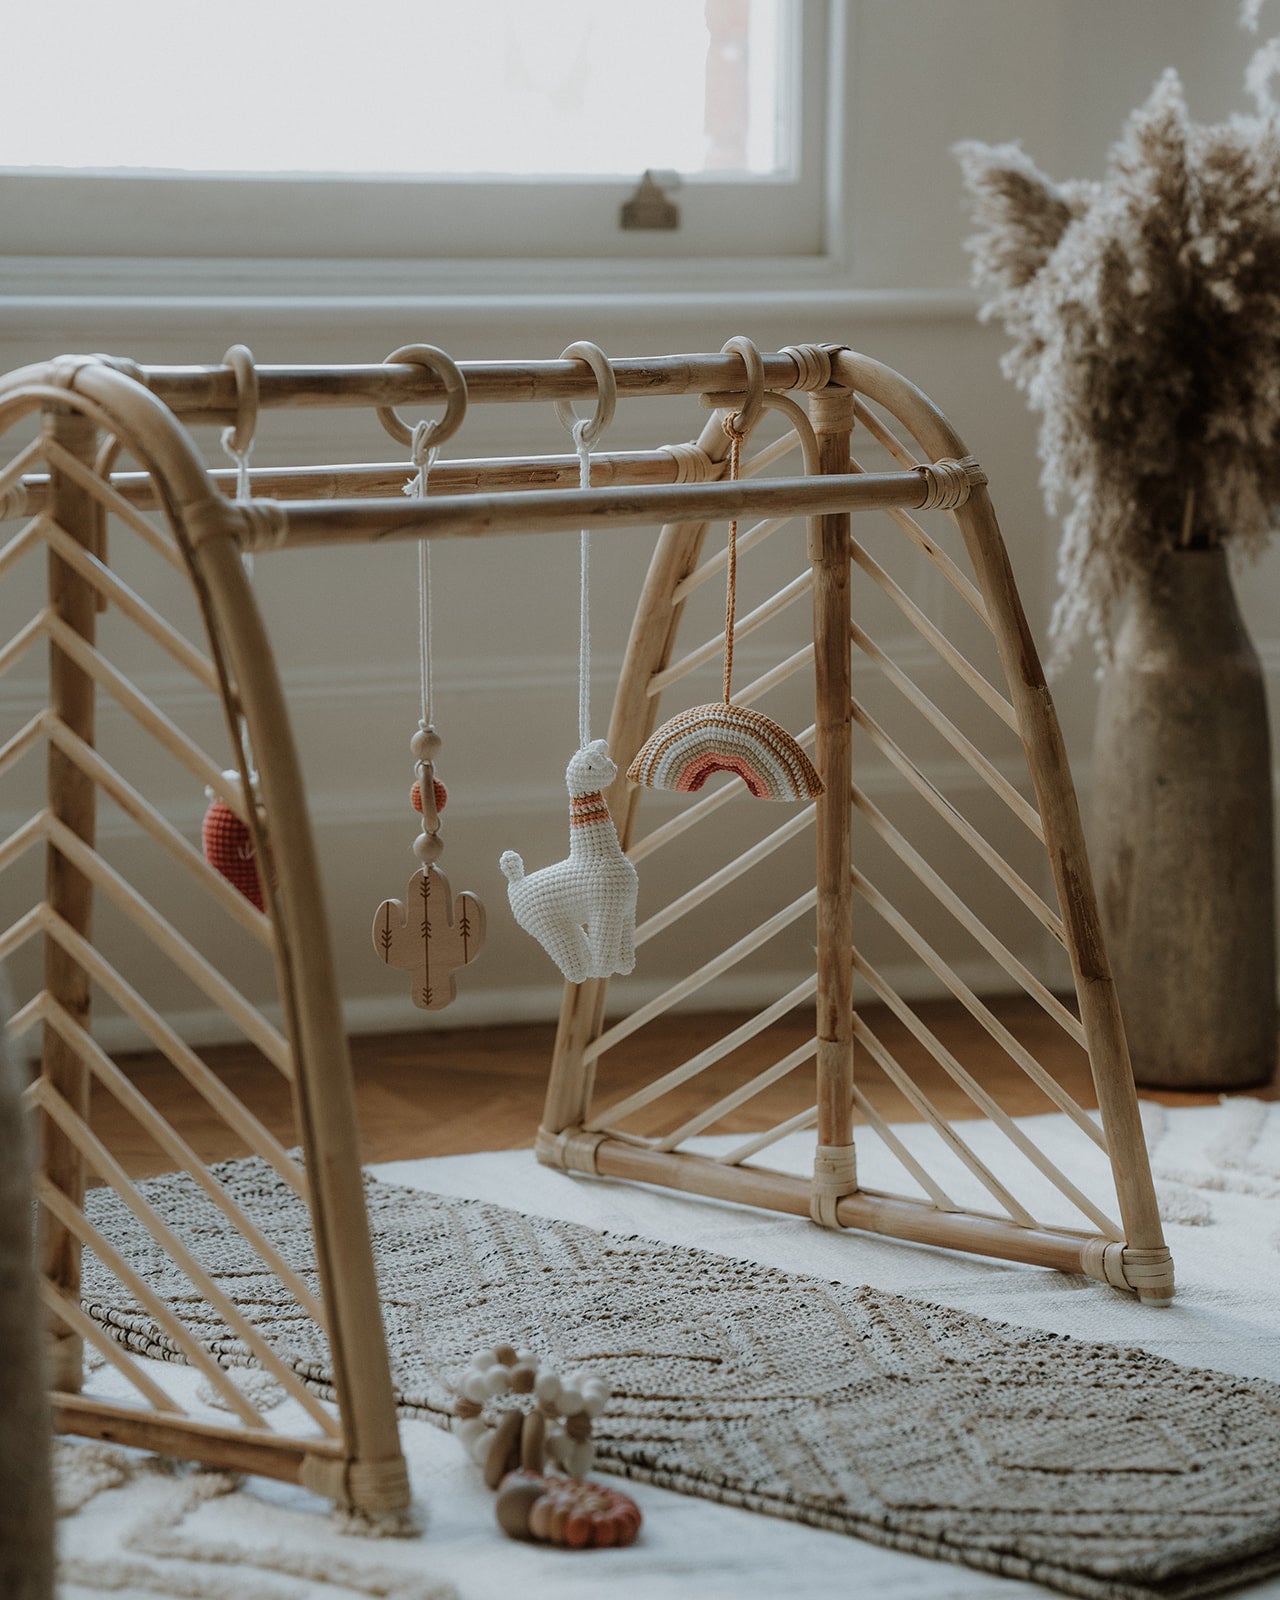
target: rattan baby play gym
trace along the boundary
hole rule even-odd
[[[438,408],[449,385],[413,357],[364,366],[139,366],[125,359],[75,355],[18,370],[0,383],[0,428],[15,441],[0,476],[0,515],[23,522],[0,549],[0,580],[47,560],[37,610],[0,646],[0,672],[45,641],[49,665],[46,703],[0,743],[0,777],[31,784],[34,751],[47,749],[47,773],[31,815],[0,846],[0,870],[45,850],[45,886],[0,937],[0,954],[36,976],[11,1026],[19,1037],[42,1025],[42,1066],[29,1094],[42,1126],[40,1255],[55,1352],[56,1415],[60,1428],[301,1482],[363,1510],[396,1509],[408,1497],[361,1189],[349,1059],[302,779],[272,648],[241,560],[245,552],[405,540],[469,540],[478,558],[491,536],[661,527],[638,602],[607,737],[620,773],[606,795],[624,852],[637,864],[738,814],[759,834],[709,875],[696,851],[684,887],[636,929],[639,945],[710,903],[748,907],[756,920],[728,937],[719,921],[705,961],[605,1026],[607,978],[566,985],[538,1150],[542,1162],[812,1217],[817,1222],[1081,1273],[1159,1304],[1173,1289],[1064,746],[980,467],[940,412],[902,376],[840,345],[790,347],[749,361],[740,344],[719,353],[611,361],[607,372],[619,398],[688,396],[711,412],[695,442],[625,452],[596,442],[586,489],[574,455],[438,460],[426,494],[405,499],[405,464],[235,471],[207,469],[185,424],[242,425],[247,407]],[[814,726],[802,733],[823,789],[798,812],[757,805],[738,780],[684,799],[647,833],[637,827],[649,793],[622,774],[658,724],[659,695],[739,641],[754,639],[811,594],[812,628],[735,697],[742,706],[780,690],[807,698]],[[89,1082],[118,1100],[251,1243],[330,1341],[337,1404],[323,1405],[259,1335],[145,1199],[88,1123]],[[299,1278],[91,1034],[92,990],[100,991],[312,1209],[319,1293]],[[1115,1203],[1089,1195],[1045,1158],[865,953],[870,925],[887,927],[1111,1164]],[[305,1168],[224,1085],[92,935],[95,898],[185,974],[290,1083]],[[777,993],[748,1021],[619,1100],[607,1092],[608,1051],[796,927],[817,955],[813,974]],[[84,1217],[85,1183],[107,1182],[308,1417],[311,1430],[277,1431]],[[98,692],[247,827],[262,871],[263,912],[230,885],[94,742]],[[277,1029],[94,843],[99,790],[168,866],[275,965],[285,1027]],[[855,1005],[855,985],[903,1025],[1083,1219],[1080,1229],[1042,1222],[931,1104]],[[863,778],[873,761],[947,829],[958,857],[982,870],[1070,958],[1078,1009],[1066,1005],[912,843]],[[80,1307],[80,1250],[91,1249],[136,1295],[236,1416],[225,1425],[193,1417]],[[1089,1056],[1100,1116],[1082,1110],[921,928],[921,908],[959,930]],[[739,549],[780,548],[799,572],[720,634],[677,654],[680,620],[725,581],[726,551],[704,544],[711,522],[752,518]],[[871,601],[850,602],[854,579],[1015,743],[1031,799],[868,630]],[[115,630],[141,633],[220,707],[225,753],[211,756],[111,660]],[[579,358],[460,365],[468,404],[596,401],[600,375]],[[812,1036],[765,1071],[673,1119],[660,1106],[785,1014],[813,1006]],[[982,832],[938,789],[907,735],[871,708],[881,688],[955,755],[1005,821]],[[990,1199],[991,1209],[952,1198],[944,1177],[904,1149],[868,1094],[866,1074],[883,1074]],[[687,1147],[772,1083],[813,1071],[813,1105],[728,1150]],[[812,825],[816,849],[802,894],[760,918],[767,860]],[[920,1192],[895,1196],[858,1187],[854,1126],[894,1148]],[[81,1392],[85,1344],[129,1377],[139,1404],[109,1403]],[[811,1178],[776,1173],[757,1158],[799,1128],[816,1130]],[[165,601],[193,599],[207,639],[197,645],[162,614]],[[863,530],[873,523],[920,577],[897,579]],[[911,887],[885,892],[872,877],[864,835]],[[728,482],[729,416],[744,436],[740,477]],[[1042,896],[1019,865],[1031,850],[1046,871]],[[992,652],[994,675],[973,665],[977,639]],[[791,450],[802,455],[803,475],[776,475]]]

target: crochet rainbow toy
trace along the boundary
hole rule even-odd
[[[822,781],[811,761],[792,735],[764,714],[746,707],[719,702],[690,708],[660,726],[643,745],[628,769],[627,778],[643,786],[686,792],[698,791],[710,775],[723,771],[741,777],[753,797],[781,801],[812,799],[824,791]]]

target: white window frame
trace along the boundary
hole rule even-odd
[[[777,177],[689,175],[673,196],[682,214],[678,231],[621,230],[618,210],[634,190],[639,174],[621,181],[587,179],[387,178],[100,174],[0,170],[0,279],[12,294],[26,289],[141,293],[314,292],[378,293],[510,286],[625,288],[662,282],[687,287],[714,280],[728,260],[751,279],[793,266],[803,273],[830,261],[841,223],[836,215],[847,0],[796,0],[790,45],[791,103],[798,111],[789,173]]]

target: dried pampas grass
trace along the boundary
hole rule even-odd
[[[977,283],[993,289],[982,316],[1001,321],[1014,341],[1002,364],[1041,417],[1039,444],[1046,500],[1064,521],[1058,568],[1061,591],[1050,626],[1058,665],[1086,632],[1106,659],[1114,603],[1137,575],[1158,575],[1168,552],[1182,545],[1260,550],[1280,509],[1280,110],[1270,88],[1280,63],[1280,40],[1257,51],[1247,77],[1258,111],[1207,127],[1191,122],[1177,73],[1169,70],[1128,120],[1100,182],[1053,183],[1017,145],[962,144],[956,147],[979,231],[968,242]]]

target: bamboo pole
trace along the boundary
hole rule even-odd
[[[375,500],[302,501],[290,504],[266,501],[239,510],[245,548],[272,549],[376,543],[394,540],[480,538],[501,534],[540,534],[595,526],[615,528],[757,516],[775,517],[924,506],[929,492],[925,477],[918,473],[834,473],[830,476],[598,489],[519,491],[496,494],[458,495],[396,502]]]
[[[45,626],[51,639],[88,676],[95,680],[176,760],[204,786],[212,789],[241,821],[247,821],[248,812],[245,800],[237,784],[228,780],[215,762],[99,651],[72,631],[57,615],[47,615]]]
[[[935,1205],[945,1211],[958,1211],[962,1209],[942,1188],[922,1164],[894,1132],[892,1126],[882,1118],[871,1101],[855,1083],[854,1090],[855,1105],[868,1125],[881,1139],[887,1148],[916,1180]]]
[[[391,462],[355,463],[250,469],[250,495],[287,501],[320,499],[396,497],[412,474],[404,460]],[[507,489],[568,488],[579,484],[580,465],[576,454],[442,460],[432,466],[427,491],[429,495],[473,493]],[[592,452],[592,483],[601,486],[677,483],[687,479],[689,465],[680,448],[659,447],[653,450]],[[108,480],[113,493],[137,511],[162,509],[161,495],[150,472],[113,472]],[[34,517],[46,507],[48,490],[48,475],[31,474],[23,478],[24,514]],[[229,499],[236,498],[238,470],[220,468],[209,471],[210,482]]]
[[[849,710],[852,688],[849,640],[851,523],[847,510],[811,518],[808,538],[813,577],[813,622],[816,716],[816,764],[825,786],[816,803],[817,963],[816,1060],[819,1148],[825,1151],[851,1148],[854,1069],[852,1021],[852,984],[848,952],[853,941],[850,825],[851,746]],[[840,476],[848,471],[853,413],[851,392],[837,388],[811,395],[810,411],[818,443],[818,468],[822,475]]]
[[[770,1129],[757,1134],[743,1144],[716,1158],[718,1164],[733,1166],[743,1163],[753,1155],[795,1132],[803,1131],[817,1124],[819,1108],[815,1105],[795,1115]]]
[[[32,618],[0,648],[0,677],[13,667],[38,640],[46,635],[48,627],[49,613],[47,609],[38,613]]]
[[[42,454],[61,458],[51,490],[51,512],[73,541],[92,547],[97,527],[96,505],[83,486],[64,470],[64,463],[93,461],[98,433],[93,423],[69,409],[45,410],[42,423]],[[76,845],[92,851],[95,834],[96,800],[94,784],[54,745],[47,746],[47,788],[49,815]],[[51,711],[89,745],[95,740],[95,688],[93,679],[60,641],[50,638],[49,697]],[[53,550],[48,554],[48,622],[56,621],[66,638],[91,649],[97,620],[93,588]],[[51,836],[46,851],[45,903],[80,934],[90,937],[93,902],[93,883]],[[55,1030],[45,1027],[41,1065],[41,1084],[66,1102],[79,1117],[88,1119],[90,1090],[88,1070]],[[76,1144],[52,1118],[42,1117],[42,1172],[76,1209],[82,1208],[86,1181],[84,1159]],[[43,1277],[78,1304],[81,1272],[80,1245],[70,1231],[45,1213],[40,1226],[39,1256]],[[43,989],[79,1023],[88,1026],[91,1006],[90,980],[81,966],[56,944],[45,941]],[[83,1344],[81,1336],[63,1325],[53,1328],[52,1381],[61,1391],[77,1392],[82,1384]]]
[[[446,398],[443,382],[433,370],[413,362],[355,365],[257,365],[256,372],[260,409],[431,405]],[[472,361],[458,363],[466,381],[469,404],[591,399],[596,395],[595,377],[582,360]],[[610,360],[619,397],[730,392],[741,386],[744,366],[739,355],[719,353]],[[225,367],[147,365],[140,370],[148,390],[181,419],[232,425],[240,413],[234,373]],[[798,387],[806,378],[802,362],[786,352],[761,354],[765,388],[784,391]]]
[[[45,537],[51,548],[97,590],[103,599],[111,600],[146,635],[213,693],[218,693],[218,684],[211,662],[132,589],[114,574],[95,554],[72,541],[52,518],[45,523]]]
[[[44,521],[43,517],[34,517],[0,549],[0,579],[41,541]]]
[[[81,1308],[80,1304],[58,1290],[45,1278],[39,1284],[40,1297],[55,1321],[63,1324],[69,1334],[93,1345],[102,1358],[120,1372],[150,1406],[160,1411],[180,1416],[186,1414],[177,1401],[153,1381],[141,1364],[131,1359]]]
[[[1027,1226],[980,1214],[944,1212],[922,1202],[887,1196],[871,1190],[859,1190],[837,1201],[839,1225],[885,1236],[1076,1273],[1084,1272],[1085,1251],[1094,1241],[1094,1236],[1049,1226]],[[800,1216],[809,1216],[810,1180],[685,1153],[665,1153],[606,1137],[594,1153],[600,1175],[638,1181]]]
[[[816,887],[807,891],[683,979],[599,1035],[584,1053],[586,1061],[593,1062],[616,1044],[701,989],[766,943],[816,905],[818,892]]]
[[[186,571],[181,555],[173,543],[143,517],[86,463],[76,461],[75,457],[53,445],[44,452],[50,465],[65,473],[89,493],[96,502],[133,529],[154,552],[185,577]]]
[[[258,765],[263,812],[250,818],[260,856],[268,866],[264,888],[278,936],[279,984],[297,1068],[294,1080],[295,1113],[310,1163],[308,1176],[316,1254],[324,1300],[335,1389],[349,1455],[346,1492],[366,1511],[401,1510],[409,1501],[409,1482],[399,1439],[391,1375],[364,1194],[351,1066],[330,942],[318,860],[308,821],[305,789],[271,645],[227,523],[192,555],[199,593],[220,674],[237,689]],[[233,700],[224,699],[232,744],[241,747]],[[280,820],[268,836],[261,818]]]
[[[331,1479],[336,1487],[342,1479],[341,1449],[322,1440],[292,1440],[273,1433],[230,1428],[188,1417],[174,1420],[96,1399],[88,1400],[62,1393],[54,1396],[54,1422],[59,1431],[188,1460],[194,1452],[205,1465],[220,1470],[248,1473],[317,1488]],[[313,1480],[309,1467],[314,1463],[319,1469]]]

